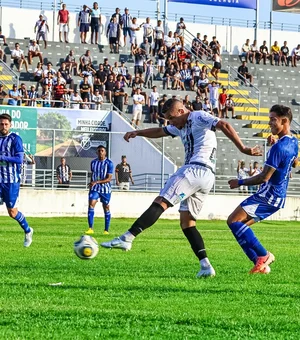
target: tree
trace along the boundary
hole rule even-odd
[[[65,140],[71,137],[71,131],[72,129],[71,124],[65,116],[61,114],[54,112],[49,112],[45,114],[39,114],[38,117],[38,128],[40,128],[40,136],[43,138],[48,139],[53,137],[53,131],[49,130],[42,130],[45,129],[49,129],[56,130],[55,134],[57,138]]]

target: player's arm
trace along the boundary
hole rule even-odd
[[[262,172],[259,174],[255,176],[245,179],[241,180],[235,179],[229,180],[228,184],[229,184],[231,189],[234,189],[240,187],[238,186],[246,185],[244,186],[258,185],[262,184],[268,181],[276,170],[276,169],[268,165],[265,165]]]
[[[228,122],[221,120],[216,124],[216,128],[222,131],[236,146],[239,150],[241,152],[248,155],[249,155],[259,156],[263,154],[258,146],[256,146],[252,148],[245,147],[239,136],[235,130]]]
[[[148,128],[150,129],[146,129],[135,131],[131,131],[126,133],[123,138],[128,142],[129,142],[129,139],[134,138],[138,136],[150,138],[158,138],[165,137],[168,135],[163,128]]]

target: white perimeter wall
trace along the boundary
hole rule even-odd
[[[50,30],[48,38],[49,42],[53,40],[53,27],[54,25],[54,41],[58,41],[58,26],[56,22],[57,12],[53,22],[53,11],[44,11],[27,9],[0,7],[0,22],[3,34],[10,38],[18,38],[22,39],[26,37],[34,38],[34,25],[41,13],[47,19]],[[222,50],[235,54],[239,52],[244,42],[248,38],[252,41],[254,38],[254,28],[232,27],[213,25],[197,24],[187,22],[187,29],[195,35],[199,31],[202,36],[207,34],[209,41],[214,34],[222,45]],[[290,50],[299,43],[299,32],[275,31],[272,31],[271,44],[276,39],[281,47],[284,40],[287,40]],[[70,13],[70,26],[69,41],[79,43],[79,31],[77,25],[78,13]],[[260,46],[264,39],[270,45],[270,30],[259,29],[258,34],[258,45]],[[100,37],[100,44],[107,45],[107,39],[105,35],[107,24],[110,18],[102,16],[103,32]],[[176,26],[175,22],[169,21],[168,24],[170,30],[174,31]],[[142,41],[142,29],[138,34],[140,42]],[[137,20],[138,25],[146,20],[141,18]],[[151,23],[155,24],[154,19]]]
[[[88,203],[88,191],[62,190],[38,190],[22,189],[20,194],[19,209],[27,216],[38,217],[71,216],[83,217],[87,215]],[[158,193],[115,192],[112,192],[111,207],[112,217],[130,217],[134,218],[139,217],[142,212],[147,209]],[[228,216],[234,209],[246,197],[240,196],[218,195],[209,195],[200,214],[199,219],[219,219],[226,220]],[[300,198],[291,197],[287,199],[286,207],[275,214],[269,219],[273,220],[295,220],[299,213],[300,205]],[[178,205],[168,210],[164,213],[163,217],[169,219],[178,219]],[[101,204],[97,204],[96,209],[96,217],[103,217],[103,212]],[[7,215],[6,209],[3,205],[0,209],[0,215]]]

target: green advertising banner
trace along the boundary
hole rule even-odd
[[[12,131],[18,134],[22,138],[23,142],[24,149],[26,153],[34,155],[36,152],[36,140],[37,130],[36,132],[37,124],[37,109],[34,107],[10,106],[6,106],[4,105],[0,107],[0,113],[3,114],[5,113],[10,115],[12,118]]]

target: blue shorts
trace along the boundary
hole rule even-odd
[[[91,18],[91,32],[99,32],[100,25],[99,24],[99,18],[96,17],[94,18],[95,17]]]
[[[6,204],[7,208],[14,208],[16,204],[19,194],[20,187],[20,183],[0,183],[0,197],[2,197],[4,203]]]
[[[101,193],[94,191],[90,191],[89,194],[89,200],[96,200],[100,199],[100,202],[105,205],[108,205],[110,201],[111,197],[111,193]]]
[[[80,32],[88,32],[89,30],[90,24],[88,23],[80,23]]]
[[[257,222],[261,220],[263,220],[272,215],[280,209],[279,207],[275,207],[267,203],[267,201],[263,198],[256,194],[254,194],[243,201],[240,205],[246,213],[250,216]]]
[[[131,29],[128,27],[123,27],[123,33],[124,37],[126,37],[128,33],[129,37],[131,37]]]

